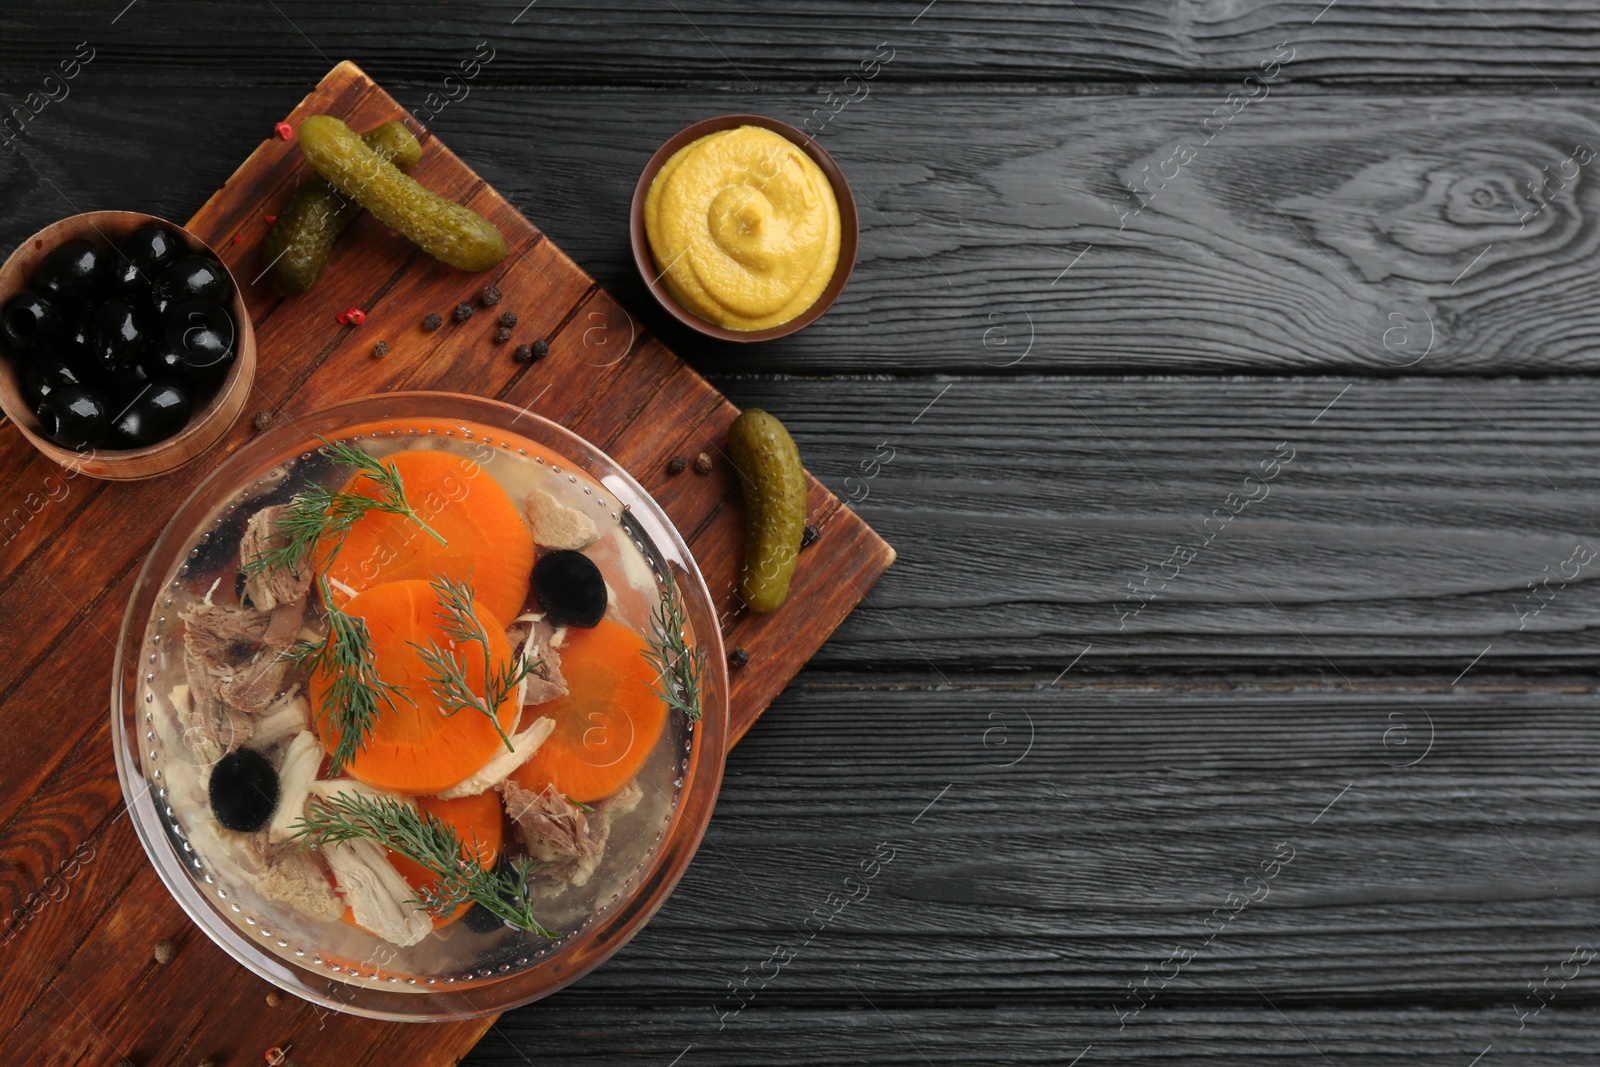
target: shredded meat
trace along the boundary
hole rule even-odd
[[[580,860],[597,853],[599,849],[591,834],[587,814],[549,784],[542,792],[535,793],[522,787],[514,781],[506,780],[501,787],[503,801],[508,815],[516,825],[520,836],[536,859],[553,863],[575,859]]]
[[[258,609],[201,603],[180,614],[185,624],[184,644],[186,652],[193,656],[200,656],[213,665],[235,665],[254,655],[263,644],[270,617],[269,613]]]
[[[504,804],[532,858],[548,865],[539,872],[540,882],[533,887],[543,896],[558,891],[562,885],[584,886],[588,883],[601,862],[616,819],[634,809],[644,795],[636,780],[596,805],[594,811],[587,813],[548,785],[542,793],[533,793],[508,780],[500,786]]]
[[[247,578],[244,591],[254,606],[268,612],[280,605],[305,600],[309,592],[312,575],[309,566],[298,574],[285,567],[263,571]],[[274,527],[277,518],[287,505],[274,505],[262,509],[250,516],[240,543],[241,566],[246,566],[269,551],[283,547],[289,539]]]
[[[340,892],[351,908],[357,924],[375,935],[402,947],[416,944],[432,932],[433,925],[428,913],[413,904],[417,893],[398,873],[388,861],[381,846],[367,840],[353,840],[327,845],[323,854],[335,876]]]
[[[344,913],[344,902],[329,884],[320,867],[307,853],[298,850],[289,852],[269,867],[256,883],[257,890],[264,898],[288,904],[310,918],[325,921],[337,920]]]
[[[540,704],[567,694],[568,688],[561,670],[560,656],[552,642],[559,631],[548,622],[543,614],[527,614],[514,621],[529,625],[529,632],[524,636],[519,629],[507,633],[508,641],[514,648],[521,645],[523,657],[536,664],[524,682],[523,706]]]
[[[273,609],[263,639],[265,644],[276,649],[284,649],[293,644],[303,624],[307,600],[303,597],[297,600],[281,602]]]
[[[180,615],[185,624],[185,669],[197,713],[206,716],[216,715],[213,706],[218,700],[234,709],[253,714],[266,710],[280,690],[289,665],[266,639],[274,615],[260,609],[201,603]]]
[[[555,728],[555,721],[547,717],[538,717],[525,729],[511,737],[512,751],[506,751],[502,746],[486,764],[470,777],[438,793],[443,800],[481,794],[498,785],[514,771],[530,759]]]

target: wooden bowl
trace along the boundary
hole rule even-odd
[[[70,216],[39,231],[20,245],[0,268],[0,303],[27,287],[36,267],[51,252],[66,241],[83,238],[108,251],[141,226],[156,224],[175,234],[190,253],[207,255],[217,261],[233,283],[234,292],[228,306],[237,330],[235,359],[227,375],[204,406],[195,408],[183,430],[164,440],[142,448],[73,450],[56,444],[43,435],[36,415],[27,407],[16,360],[0,356],[0,408],[37,449],[61,465],[94,477],[112,480],[137,480],[165,474],[199,456],[231,427],[242,411],[254,377],[256,356],[253,329],[237,281],[215,251],[183,227],[151,215],[124,211],[98,211]]]
[[[859,223],[851,188],[838,164],[811,136],[784,122],[753,114],[726,114],[697,122],[668,139],[649,159],[636,184],[630,208],[630,238],[634,261],[650,292],[667,312],[686,326],[706,336],[738,343],[760,342],[793,334],[818,319],[830,308],[844,288],[853,269],[859,245]],[[840,255],[831,280],[816,301],[793,319],[773,327],[749,331],[729,329],[703,318],[679,304],[663,283],[650,251],[644,220],[644,205],[648,192],[663,165],[682,147],[704,136],[747,125],[760,127],[776,132],[808,155],[826,175],[837,198],[841,224]]]

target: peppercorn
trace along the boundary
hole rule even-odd
[[[549,345],[547,341],[543,339],[534,341],[532,357],[534,361],[542,360],[547,354],[549,349]]]
[[[277,215],[263,215],[263,220],[267,225],[272,226],[276,224],[277,219]]]
[[[520,362],[531,362],[533,359],[533,348],[529,345],[519,345],[514,352],[514,358]]]
[[[253,424],[257,431],[263,431],[270,427],[273,421],[273,414],[269,411],[264,410],[256,414]]]
[[[286,141],[291,139],[294,134],[294,129],[287,121],[280,121],[274,125],[274,130],[278,137]]]
[[[454,311],[454,317],[457,322],[464,322],[470,318],[473,314],[474,310],[473,306],[468,302],[464,302],[457,305]]]
[[[736,669],[744,667],[748,663],[750,658],[748,652],[742,648],[736,648],[729,653],[728,659],[730,666]]]
[[[503,294],[497,287],[491,284],[486,286],[483,290],[480,298],[483,305],[487,307],[492,306],[500,302]]]
[[[513,311],[506,311],[499,316],[498,322],[500,326],[509,328],[515,326],[518,321],[518,317]]]
[[[687,462],[683,456],[674,456],[669,461],[667,467],[669,474],[676,475],[681,473],[687,468]]]
[[[512,332],[510,328],[505,326],[500,326],[495,333],[493,339],[495,344],[503,344],[509,342],[512,336]]]
[[[423,327],[427,330],[431,331],[439,329],[442,324],[442,318],[436,313],[430,313],[423,321]]]
[[[169,939],[161,939],[154,944],[152,954],[156,963],[162,965],[170,963],[175,958],[175,943]]]
[[[802,548],[807,547],[816,541],[820,538],[820,530],[814,525],[807,524],[804,528],[801,544]]]
[[[269,991],[266,995],[265,999],[266,1003],[269,1007],[276,1007],[282,1002],[282,993],[275,989]]]
[[[713,468],[712,460],[708,453],[702,452],[697,455],[694,464],[694,468],[696,473],[704,475],[710,473]]]
[[[375,344],[373,351],[374,357],[379,358],[387,356],[389,352],[389,347],[386,341],[380,341]]]

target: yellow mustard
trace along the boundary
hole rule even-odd
[[[645,228],[653,259],[669,292],[688,310],[716,324],[735,330],[758,330],[780,325],[798,316],[817,300],[833,276],[840,252],[841,224],[837,200],[827,176],[809,156],[777,133],[760,127],[744,126],[698,138],[672,155],[653,180],[644,207]]]

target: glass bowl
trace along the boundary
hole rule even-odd
[[[296,996],[341,1012],[400,1021],[450,1020],[493,1014],[540,998],[579,978],[623,946],[662,905],[695,854],[718,793],[729,741],[728,684],[724,651],[712,598],[682,536],[642,487],[599,449],[549,420],[497,401],[455,393],[391,393],[344,402],[265,431],[222,461],[177,510],[156,541],[139,574],[120,633],[111,697],[112,732],[119,780],[137,832],[161,879],[195,924],[249,970]],[[584,490],[639,550],[659,585],[670,571],[684,609],[690,639],[706,651],[702,718],[694,725],[675,712],[647,767],[662,819],[610,851],[615,864],[578,920],[557,927],[554,942],[505,927],[481,934],[457,922],[401,950],[345,922],[312,923],[290,909],[255,896],[249,883],[229,877],[228,855],[213,847],[219,838],[207,810],[184,809],[204,775],[198,757],[176,738],[165,688],[181,633],[177,610],[238,569],[238,533],[256,507],[287,500],[295,465],[326,463],[317,439],[360,441],[378,453],[429,439],[429,446],[458,451],[482,464],[505,461],[513,471],[529,458]]]

